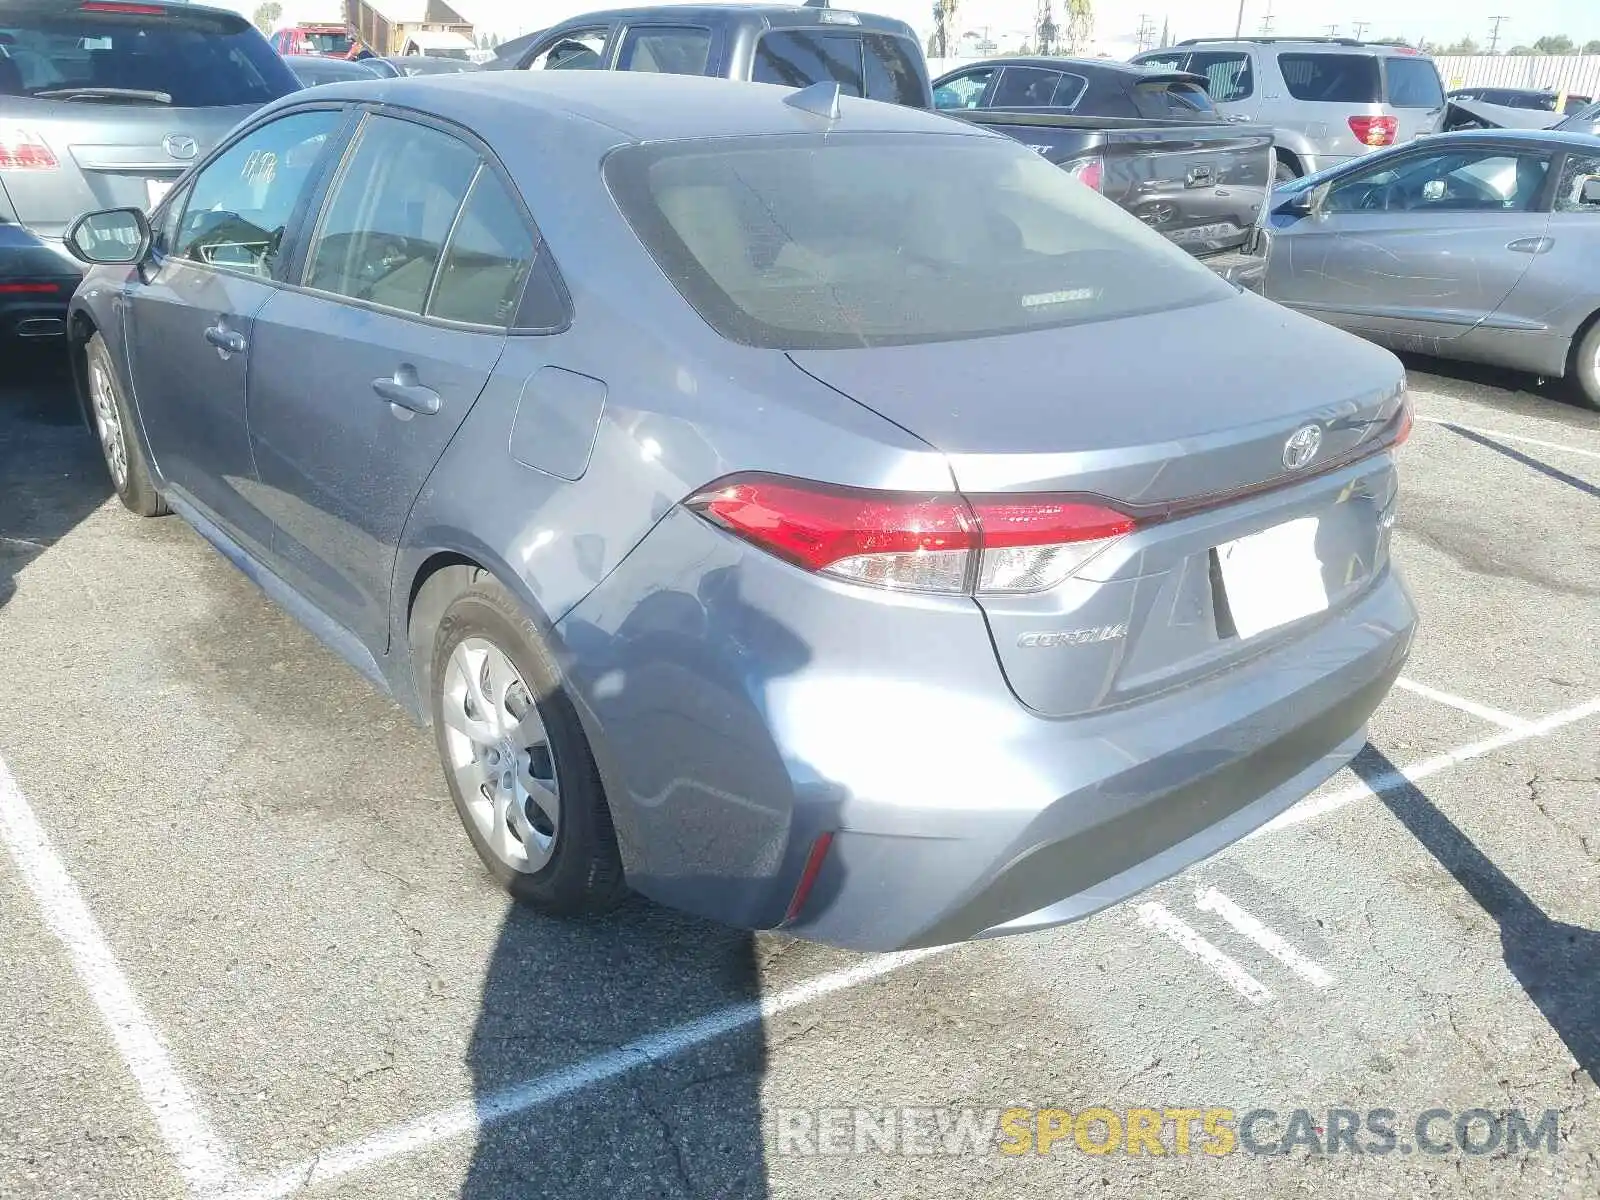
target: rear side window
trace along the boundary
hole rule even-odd
[[[1197,85],[1183,82],[1154,82],[1136,84],[1132,90],[1132,99],[1139,116],[1150,119],[1169,120],[1209,121],[1217,119],[1216,110],[1205,90]]]
[[[1304,101],[1339,103],[1377,103],[1383,98],[1377,56],[1365,54],[1281,53],[1278,60],[1288,91],[1293,98]]]
[[[1443,91],[1434,66],[1430,61],[1423,59],[1393,57],[1386,60],[1384,70],[1387,77],[1389,105],[1398,108],[1436,109],[1444,103]]]
[[[1023,146],[1000,138],[834,133],[824,137],[729,138],[655,143],[616,150],[607,160],[606,179],[632,228],[682,296],[723,336],[743,344],[789,350],[842,348],[954,340],[1099,321],[1226,298],[1234,291],[1183,250]]]
[[[452,233],[427,310],[428,316],[480,325],[504,327],[511,323],[533,258],[534,239],[518,207],[498,177],[490,169],[480,169]]]
[[[914,60],[898,37],[883,35],[781,29],[765,34],[757,45],[752,75],[753,81],[803,87],[826,81],[837,82],[845,94],[916,106],[923,104],[922,83]]]
[[[1037,68],[1023,67],[1007,67],[1003,71],[991,105],[995,107],[1052,107],[1071,108],[1077,105],[1087,88],[1087,80],[1079,75]]]
[[[1191,55],[1182,69],[1203,75],[1207,78],[1207,90],[1212,100],[1219,103],[1238,101],[1248,98],[1253,93],[1253,80],[1249,58],[1242,53],[1204,52]]]
[[[445,242],[479,167],[479,155],[464,143],[436,129],[386,117],[368,117],[355,147],[335,185],[309,255],[307,286],[413,314],[422,313]]]
[[[623,39],[617,69],[632,71],[689,75],[703,75],[707,71],[711,40],[710,30],[685,26],[681,28],[645,27],[629,29]]]
[[[0,96],[31,96],[89,102],[169,104],[176,107],[257,106],[298,89],[299,82],[264,37],[242,18],[226,13],[165,8],[157,14],[52,8],[44,10],[0,11]]]

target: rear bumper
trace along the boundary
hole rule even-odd
[[[1362,744],[1364,724],[1402,668],[1415,626],[1414,606],[1396,573],[1386,567],[1351,607],[1289,644],[1192,685],[1115,709],[1075,718],[1046,718],[1021,707],[1005,686],[984,622],[962,599],[896,596],[865,604],[855,588],[815,581],[675,509],[603,585],[558,625],[573,689],[605,782],[630,883],[653,898],[724,921],[756,928],[780,925],[818,833],[834,834],[808,899],[788,928],[800,936],[859,949],[885,950],[1037,929],[1078,919],[1135,893],[1230,844],[1292,804],[1348,762]]]
[[[63,336],[69,303],[81,277],[81,269],[58,247],[15,225],[0,225],[0,338],[48,339]]]

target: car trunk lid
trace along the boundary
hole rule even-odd
[[[1383,567],[1394,485],[1391,461],[1375,452],[1399,419],[1404,375],[1390,354],[1250,296],[1132,318],[1004,337],[854,351],[792,352],[798,367],[919,436],[947,455],[957,486],[966,494],[1068,493],[1108,501],[1140,522],[1063,584],[1040,593],[978,596],[1007,679],[1025,705],[1056,716],[1127,702],[1222,668],[1346,607]],[[1303,464],[1289,443],[1308,428],[1318,445]]]

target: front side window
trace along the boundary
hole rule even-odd
[[[1436,70],[1430,61],[1423,59],[1394,57],[1386,60],[1385,69],[1388,85],[1389,103],[1397,108],[1437,109],[1444,103],[1443,91]]]
[[[455,226],[426,310],[428,316],[480,325],[506,327],[512,322],[533,257],[536,242],[518,207],[499,177],[487,167],[479,171]]]
[[[942,110],[977,109],[994,73],[994,68],[980,68],[964,72],[941,83],[934,93],[935,106]]]
[[[710,31],[703,28],[644,27],[629,29],[623,39],[617,65],[620,70],[687,75],[705,75],[708,66],[711,41]]]
[[[290,114],[252,131],[203,168],[191,183],[181,219],[170,236],[169,254],[217,268],[264,278],[274,277],[285,229],[310,183],[329,136],[341,126],[345,115],[340,110],[320,110]]]
[[[982,137],[834,133],[824,137],[731,138],[626,147],[607,158],[606,178],[629,223],[665,274],[704,319],[726,338],[748,345],[795,350],[945,341],[1097,321],[1223,299],[1235,293],[1209,269],[1113,204],[1017,143]]]
[[[371,117],[364,123],[356,144],[331,192],[308,262],[306,284],[313,288],[413,314],[422,314],[447,237],[478,170],[479,156],[468,145],[440,130],[388,117]]]
[[[1567,154],[1558,183],[1554,203],[1555,211],[1587,214],[1593,217],[1600,217],[1600,155]]]
[[[603,69],[603,54],[608,30],[604,27],[594,29],[569,31],[533,58],[527,69],[540,70]]]
[[[1206,76],[1207,91],[1213,101],[1220,103],[1239,101],[1250,97],[1253,91],[1253,80],[1249,57],[1242,53],[1210,52],[1198,52],[1191,55],[1183,69]]]
[[[1549,159],[1533,154],[1514,154],[1491,148],[1479,150],[1458,150],[1403,157],[1345,177],[1331,186],[1323,208],[1328,212],[1528,212],[1536,207],[1549,171]]]
[[[1277,59],[1288,90],[1293,98],[1304,101],[1339,103],[1378,103],[1382,94],[1378,58],[1371,54],[1281,53]]]

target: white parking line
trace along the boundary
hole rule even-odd
[[[1151,901],[1138,905],[1139,925],[1162,932],[1183,949],[1194,956],[1252,1004],[1259,1006],[1272,1001],[1273,993],[1252,976],[1243,966],[1223,952],[1158,902]]]
[[[1335,980],[1322,966],[1303,954],[1285,939],[1216,889],[1196,890],[1196,906],[1200,911],[1213,913],[1314,987],[1321,988],[1330,986]]]
[[[321,1184],[452,1138],[475,1133],[485,1127],[555,1101],[574,1092],[609,1081],[640,1068],[657,1063],[788,1010],[865,983],[953,947],[943,946],[881,955],[762,998],[737,1003],[590,1058],[575,1065],[474,1100],[468,1100],[345,1145],[323,1151],[315,1157],[259,1183],[225,1192],[225,1200],[278,1200],[301,1189]]]
[[[1533,722],[1471,700],[1444,692],[1403,677],[1396,680],[1396,687],[1443,705],[1449,706],[1507,730],[1525,732],[1529,730]]]
[[[211,1192],[229,1185],[236,1177],[231,1157],[177,1071],[156,1028],[147,1017],[82,896],[5,763],[0,758],[0,835],[37,903],[48,928],[60,940],[136,1084],[185,1181],[193,1192]]]
[[[1600,459],[1600,451],[1592,450],[1528,437],[1503,431],[1478,427],[1461,422],[1444,418],[1428,417],[1418,415],[1414,418],[1416,422],[1456,427],[1486,437],[1521,443],[1548,450],[1585,457]]]
[[[1245,837],[1246,841],[1291,827],[1333,812],[1355,801],[1402,789],[1460,763],[1484,756],[1531,738],[1545,736],[1561,728],[1600,714],[1600,696],[1584,703],[1530,722],[1525,729],[1512,730],[1445,752],[1402,769],[1386,772],[1370,782],[1364,781],[1336,792],[1303,800]]]

